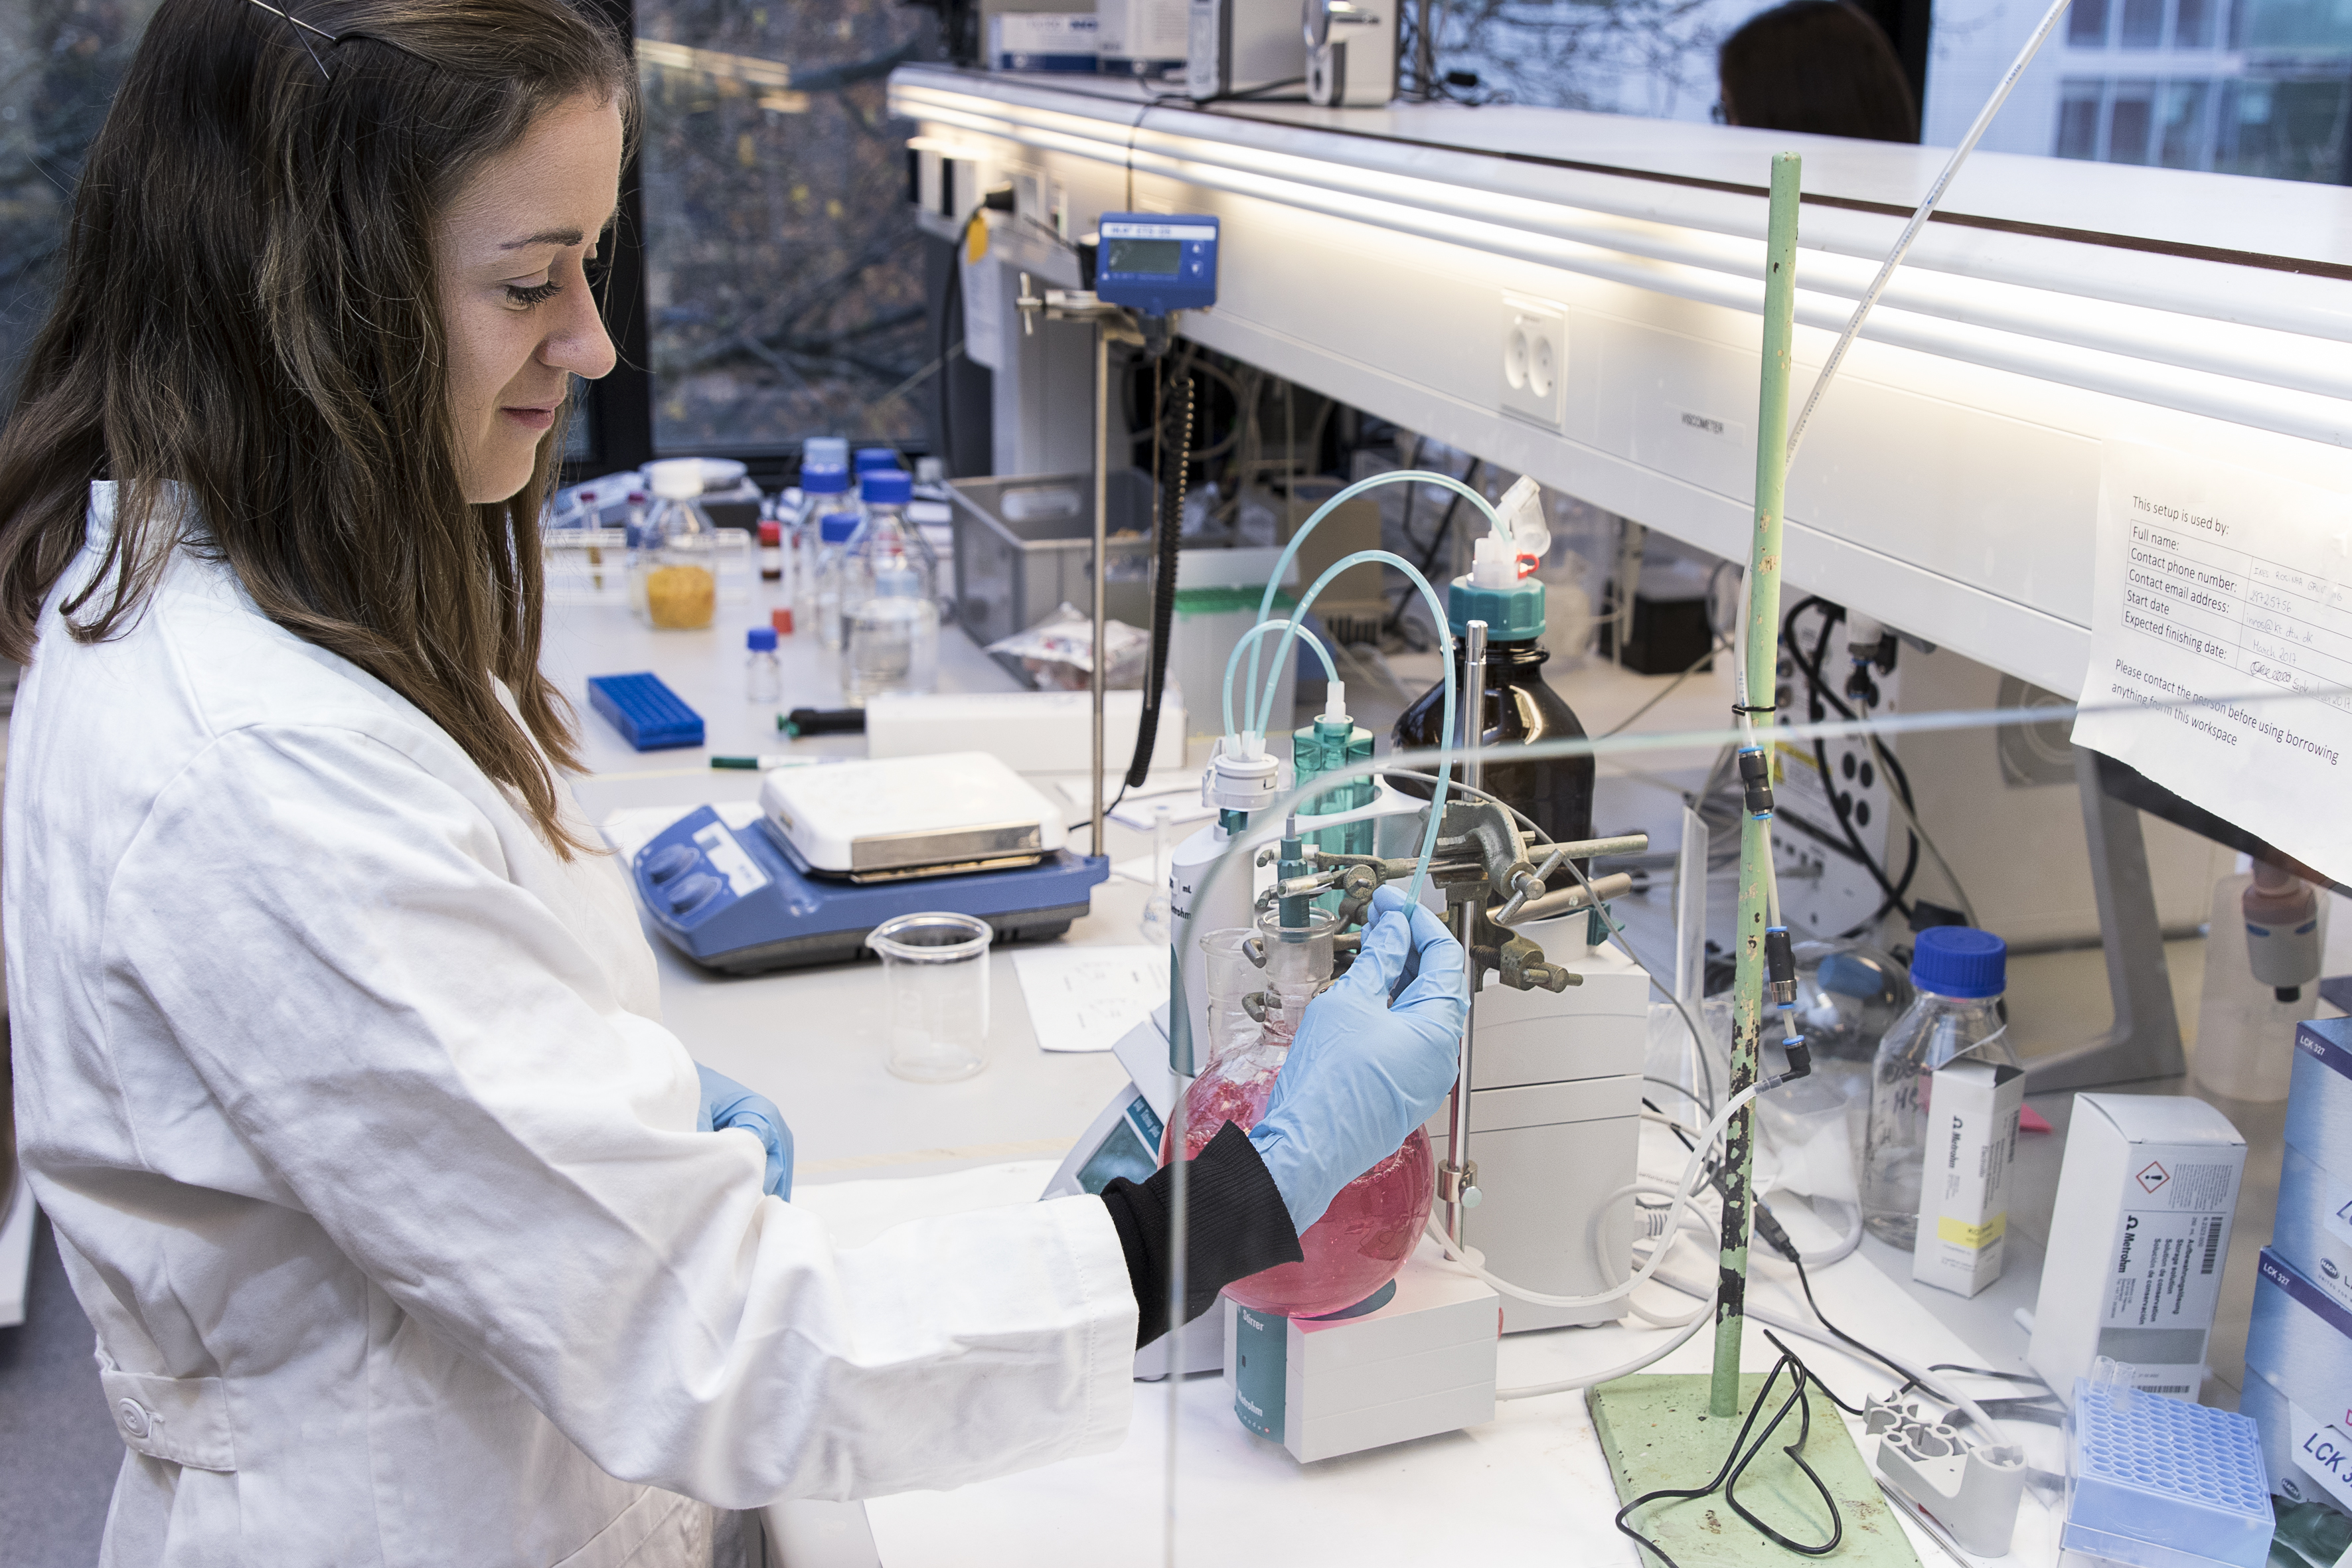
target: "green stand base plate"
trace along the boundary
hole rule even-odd
[[[1645,1506],[1626,1521],[1685,1568],[1706,1564],[1772,1564],[1774,1568],[1800,1568],[1809,1561],[1853,1568],[1917,1568],[1918,1560],[1835,1408],[1817,1388],[1810,1388],[1812,1419],[1804,1455],[1835,1500],[1844,1535],[1835,1552],[1805,1558],[1768,1539],[1731,1510],[1720,1490],[1704,1499],[1662,1500]],[[1588,1405],[1622,1503],[1658,1489],[1703,1487],[1716,1476],[1764,1381],[1762,1373],[1741,1377],[1741,1414],[1722,1419],[1708,1415],[1710,1378],[1696,1375],[1633,1375],[1588,1391]],[[1782,1450],[1798,1436],[1800,1415],[1793,1410],[1740,1479],[1738,1500],[1752,1512],[1794,1541],[1810,1543],[1828,1540],[1832,1527],[1819,1494]],[[1774,1408],[1787,1394],[1785,1374],[1773,1390]],[[1758,1419],[1757,1432],[1772,1418],[1769,1409]],[[1653,1568],[1656,1559],[1644,1553],[1644,1568]]]

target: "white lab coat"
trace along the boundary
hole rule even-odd
[[[818,1222],[761,1192],[762,1151],[749,1133],[697,1133],[698,1084],[687,1047],[659,1025],[655,963],[613,858],[561,859],[449,737],[383,683],[260,616],[228,570],[181,551],[151,606],[118,641],[78,645],[50,608],[12,721],[4,808],[5,952],[23,1158],[97,1336],[110,1412],[127,1445],[103,1555],[109,1564],[664,1565],[708,1561],[711,1508],[951,1486],[1115,1445],[1129,1419],[1136,1310],[1114,1226],[1090,1197],[906,1226],[867,1247],[836,1251]],[[111,525],[112,486],[93,486],[90,540]]]

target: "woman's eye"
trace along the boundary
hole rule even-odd
[[[514,308],[527,310],[541,304],[559,292],[562,286],[551,278],[539,284],[525,287],[509,284],[505,287],[509,303]]]

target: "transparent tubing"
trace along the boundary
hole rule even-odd
[[[1443,733],[1449,738],[1439,752],[1438,782],[1433,794],[1429,820],[1407,897],[1408,903],[1418,903],[1440,828],[1458,746],[1454,740],[1457,698],[1449,617],[1443,603],[1423,573],[1401,557],[1382,549],[1354,552],[1326,569],[1300,600],[1296,612],[1302,616],[1323,589],[1351,566],[1367,562],[1390,563],[1402,570],[1429,604],[1442,634],[1440,649],[1444,674]],[[1276,673],[1263,697],[1253,731],[1263,735],[1284,660],[1288,659],[1291,637],[1297,628],[1294,620],[1276,650]],[[1307,531],[1303,527],[1293,540],[1293,549]],[[1255,668],[1249,679],[1255,682]]]
[[[1234,724],[1233,681],[1241,657],[1245,648],[1254,647],[1256,638],[1267,633],[1276,631],[1294,631],[1309,644],[1322,663],[1329,680],[1338,681],[1339,678],[1334,661],[1325,644],[1303,626],[1288,619],[1260,620],[1244,633],[1230,655],[1224,675],[1223,697],[1224,733],[1230,736],[1237,734]],[[1278,661],[1271,679],[1278,686],[1281,666]]]

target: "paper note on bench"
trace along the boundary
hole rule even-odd
[[[1013,948],[1012,955],[1038,1044],[1046,1052],[1106,1051],[1130,1028],[1168,999],[1169,949],[1162,945],[1054,945]]]

